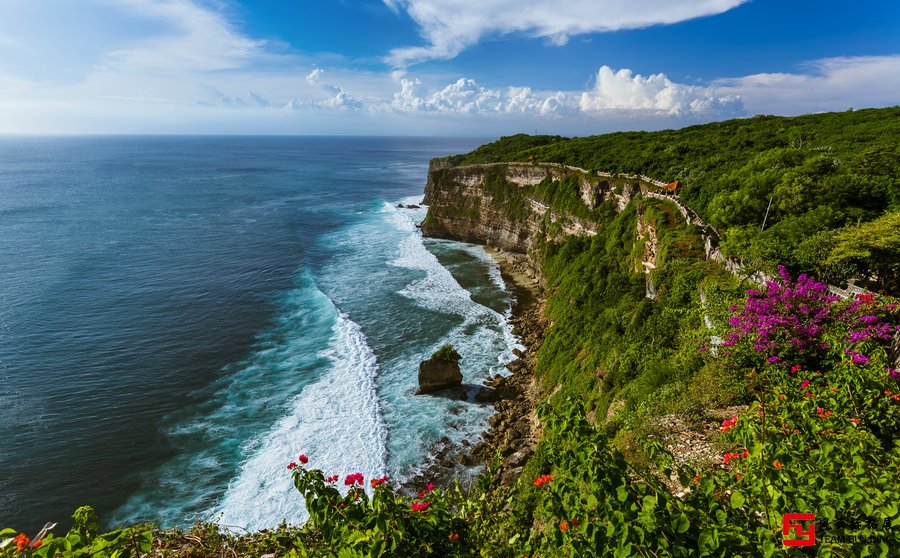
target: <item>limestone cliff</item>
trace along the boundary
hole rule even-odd
[[[428,216],[421,226],[425,236],[446,238],[487,245],[515,253],[530,254],[538,238],[555,239],[570,235],[594,235],[598,231],[590,213],[604,201],[612,201],[615,208],[621,211],[640,190],[640,184],[561,165],[524,163],[501,163],[480,165],[450,166],[442,159],[431,162],[425,190],[424,203],[429,206]],[[535,190],[542,185],[568,179],[569,186],[575,187],[582,205],[578,211],[562,211],[551,208]]]

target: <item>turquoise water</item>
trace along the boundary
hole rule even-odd
[[[474,440],[485,426],[489,408],[440,398],[415,396],[417,363],[446,341],[460,348],[465,382],[475,383],[503,369],[516,342],[507,321],[511,300],[495,265],[479,246],[421,238],[416,227],[425,209],[397,209],[396,204],[420,201],[429,158],[470,149],[481,141],[436,139],[328,138],[30,138],[0,140],[0,381],[0,524],[32,529],[47,520],[64,520],[77,505],[93,504],[109,524],[147,520],[167,526],[187,526],[198,518],[251,529],[304,519],[303,502],[291,486],[285,465],[302,452],[327,473],[387,474],[401,481],[427,465],[430,447],[443,437]]]

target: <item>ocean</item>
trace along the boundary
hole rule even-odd
[[[302,452],[328,474],[388,475],[396,483],[422,472],[441,439],[476,441],[485,428],[491,407],[438,397],[415,396],[418,363],[447,341],[458,347],[466,384],[503,372],[517,344],[509,320],[512,298],[491,258],[479,246],[422,238],[416,227],[426,210],[396,207],[421,201],[429,158],[471,150],[482,139],[288,137],[9,137],[0,139],[0,477],[0,525],[34,532],[46,521],[65,521],[78,505],[92,505],[107,527],[147,520],[165,527],[187,527],[198,519],[251,530],[305,519],[303,500],[293,487],[285,465]]]

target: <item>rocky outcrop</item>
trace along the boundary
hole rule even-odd
[[[427,236],[446,238],[487,245],[513,253],[530,254],[540,235],[553,239],[570,235],[595,235],[597,231],[595,222],[570,214],[556,213],[541,200],[530,194],[535,186],[546,180],[558,181],[571,177],[577,178],[579,196],[589,211],[605,201],[612,200],[619,209],[623,208],[641,191],[639,183],[566,166],[541,163],[504,163],[477,165],[449,166],[444,160],[434,160],[430,166],[423,203],[429,206],[429,213],[422,225],[422,231]],[[539,270],[535,267],[535,275],[539,275]]]
[[[643,245],[641,257],[639,264],[640,268],[635,270],[638,272],[643,272],[648,275],[657,267],[658,235],[655,224],[651,221],[645,218],[645,212],[639,209],[637,217],[637,227],[636,234],[638,239],[643,241]]]
[[[431,358],[420,363],[418,375],[419,388],[417,394],[428,394],[452,388],[461,387],[463,378],[458,362],[439,359]]]

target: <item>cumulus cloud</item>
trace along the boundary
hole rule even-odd
[[[663,73],[646,76],[635,74],[629,69],[614,70],[604,65],[599,69],[593,90],[582,92],[580,100],[580,109],[587,113],[619,109],[652,111],[677,115],[692,113],[709,113],[736,112],[740,107],[740,97],[736,95],[715,96],[708,88],[680,84],[673,82]]]
[[[746,110],[751,113],[796,114],[821,111],[844,110],[850,107],[889,106],[900,103],[900,54],[887,56],[841,57],[818,60],[807,64],[804,73],[764,73],[735,78],[721,79],[714,82],[713,86],[718,94],[737,95],[743,97]]]
[[[404,9],[420,27],[421,35],[429,44],[392,50],[387,61],[399,67],[431,59],[449,59],[486,36],[519,33],[547,39],[551,44],[562,45],[572,36],[587,33],[640,28],[658,24],[670,24],[694,18],[722,13],[748,0],[571,0],[563,2],[555,0],[481,0],[474,2],[467,0],[383,0],[394,10]]]
[[[511,87],[503,89],[491,89],[480,85],[473,79],[461,78],[455,82],[447,85],[441,89],[432,92],[418,79],[401,79],[401,90],[394,95],[391,107],[397,111],[470,114],[521,114],[547,116],[556,116],[573,113],[577,107],[576,97],[572,93],[535,91],[528,87]]]
[[[720,114],[726,112],[734,113],[740,109],[740,99],[735,95],[716,96],[707,88],[674,83],[662,73],[645,77],[626,69],[615,71],[606,65],[599,69],[594,87],[587,91],[536,91],[529,87],[487,88],[470,79],[463,78],[432,92],[419,79],[401,79],[401,91],[395,93],[391,106],[396,110],[404,112],[424,112],[477,114],[518,114],[551,117],[579,114],[596,115],[613,111],[652,113],[675,116],[694,114]]]
[[[325,72],[320,68],[316,68],[306,76],[306,81],[324,91],[329,95],[327,99],[314,101],[305,101],[294,99],[288,103],[288,108],[297,109],[308,107],[313,107],[346,110],[357,110],[364,109],[366,106],[361,100],[345,92],[342,87],[321,81]]]

